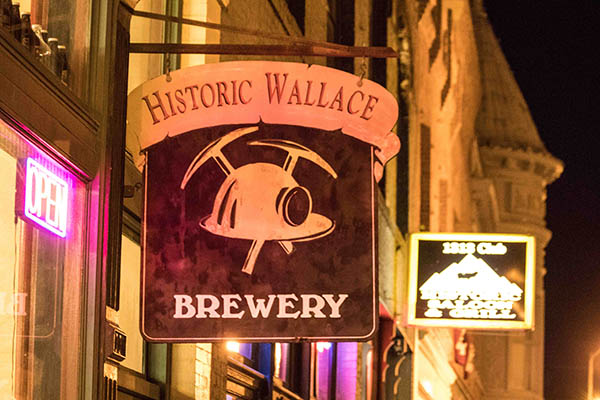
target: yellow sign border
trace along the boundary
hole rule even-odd
[[[484,329],[489,330],[534,330],[535,269],[535,240],[533,236],[517,234],[481,233],[437,233],[421,232],[412,234],[409,238],[409,276],[407,325],[417,327],[438,327]],[[518,243],[526,243],[525,277],[524,294],[525,299],[524,316],[524,321],[509,321],[441,318],[432,319],[428,318],[416,318],[416,312],[418,267],[418,244],[420,240],[441,241],[484,241]]]

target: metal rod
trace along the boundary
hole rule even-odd
[[[129,49],[129,53],[144,53],[148,54],[152,53],[159,54],[165,53],[184,54],[217,54],[240,55],[296,56],[356,57],[383,58],[396,58],[399,54],[390,47],[356,47],[346,46],[342,49],[335,49],[326,47],[310,45],[251,45],[229,44],[183,44],[161,43],[131,43]]]
[[[234,33],[271,39],[289,43],[290,41],[296,43],[330,48],[339,49],[345,49],[347,46],[329,42],[321,42],[302,37],[282,35],[234,26],[195,20],[161,14],[134,10],[133,15],[145,18],[154,19],[202,27],[209,29],[228,31]]]

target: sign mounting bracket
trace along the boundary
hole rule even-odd
[[[281,35],[257,30],[184,18],[148,12],[134,10],[132,15],[140,17],[159,20],[186,25],[199,26],[204,28],[225,31],[245,35],[285,42],[285,45],[252,45],[230,44],[187,44],[165,43],[130,43],[129,53],[162,53],[185,54],[213,54],[246,55],[300,56],[348,57],[353,58],[359,57],[382,58],[398,58],[398,54],[392,47],[365,47],[349,46],[328,42],[317,41],[303,37]]]
[[[398,55],[394,50],[388,47],[352,47],[348,46],[344,49],[338,49],[321,46],[309,45],[250,45],[228,44],[185,44],[163,43],[130,43],[129,53],[144,53],[199,54],[217,54],[242,55],[309,56],[344,57],[356,58],[358,57],[383,58],[396,58]]]

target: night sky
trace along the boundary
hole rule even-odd
[[[546,293],[545,398],[551,400],[586,400],[587,386],[587,365],[589,354],[600,347],[600,173],[600,138],[598,101],[600,86],[596,57],[599,52],[600,1],[588,0],[535,1],[527,0],[486,0],[485,5],[496,34],[528,104],[541,137],[551,154],[565,162],[565,170],[561,177],[549,187],[547,224],[554,235],[546,251],[547,275],[545,281]]]

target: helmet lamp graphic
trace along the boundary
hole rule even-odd
[[[302,242],[314,240],[330,234],[335,229],[335,222],[327,217],[313,212],[313,200],[309,190],[298,183],[292,175],[299,158],[307,159],[320,167],[336,180],[338,174],[321,156],[304,146],[292,141],[280,139],[266,139],[251,141],[246,145],[278,148],[287,152],[287,156],[282,166],[264,162],[251,163],[234,168],[222,152],[223,147],[244,136],[257,131],[259,127],[248,127],[235,130],[214,141],[201,150],[189,165],[180,186],[183,191],[193,175],[206,161],[213,159],[227,176],[217,192],[211,214],[200,219],[199,225],[205,230],[221,237],[252,240],[251,245],[242,268],[245,273],[252,274],[258,256],[265,241],[277,241],[288,255],[294,250],[294,242]]]

